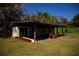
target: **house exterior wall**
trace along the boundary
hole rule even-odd
[[[37,36],[37,38],[40,38],[38,39],[43,38],[48,38],[49,33],[49,29],[47,28],[37,28],[36,30],[37,34],[36,32]]]
[[[20,36],[19,33],[20,35],[19,27],[15,26],[17,27],[13,27],[12,30],[12,37],[19,37]]]
[[[27,34],[26,32],[27,36],[28,37],[33,37],[33,34],[32,27],[27,27]]]
[[[19,26],[19,36],[22,37],[27,37],[32,38],[33,36],[33,32],[32,27],[26,26],[23,27],[22,25],[20,28]]]

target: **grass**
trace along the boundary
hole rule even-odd
[[[68,32],[66,36],[53,39],[41,40],[34,43],[28,43],[28,42],[13,38],[0,38],[0,55],[6,55],[9,56],[7,55],[11,56],[9,55],[14,56],[19,56],[17,55],[22,56],[78,56],[79,54],[79,37],[78,36],[79,32],[77,30],[79,29],[73,29],[72,31],[71,29],[71,34],[69,33]],[[75,32],[76,31],[78,32]]]
[[[79,28],[73,28],[75,27],[71,28],[70,34],[71,32],[71,34],[75,34],[79,35]]]

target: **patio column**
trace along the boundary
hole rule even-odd
[[[58,36],[58,27],[56,27],[56,33]]]
[[[33,35],[34,33],[34,38],[36,41],[36,24],[34,22],[34,30],[33,33],[34,31]]]
[[[63,27],[62,25],[62,36],[64,34]]]
[[[54,36],[55,32],[55,27],[51,28],[53,29],[53,32],[52,32]]]
[[[52,36],[54,39],[55,31],[55,27],[53,27],[52,30]]]
[[[50,25],[49,28],[49,38],[52,38],[53,34],[52,36],[53,32],[52,34],[52,29]]]
[[[25,32],[25,27],[24,30],[24,37],[26,33]]]
[[[67,33],[68,31],[67,26],[65,27],[66,31]]]

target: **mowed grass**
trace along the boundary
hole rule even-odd
[[[78,33],[76,34],[77,33],[73,34],[69,34],[69,32],[67,35],[63,37],[59,37],[54,39],[49,39],[37,41],[33,43],[31,43],[21,40],[13,38],[6,38],[8,39],[4,38],[0,38],[0,55],[4,55],[19,56],[79,56],[79,37]]]

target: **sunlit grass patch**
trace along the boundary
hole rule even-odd
[[[31,55],[42,55],[40,56],[47,55],[79,55],[79,51],[78,53],[79,47],[78,48],[79,42],[79,40],[74,38],[68,37],[62,37],[64,38],[60,37],[55,39],[49,39],[45,40],[41,41],[43,40],[34,43],[30,43],[16,39],[12,38],[4,39],[0,39],[0,55],[28,55],[26,56]]]

